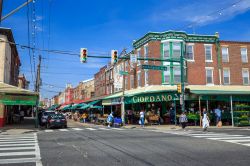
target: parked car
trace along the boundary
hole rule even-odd
[[[67,128],[67,121],[66,117],[62,114],[53,114],[55,115],[50,115],[48,118],[47,125],[46,123],[46,128],[58,127],[63,128]]]
[[[48,117],[51,115],[53,115],[57,113],[54,111],[44,111],[43,113],[42,111],[41,122],[42,126],[46,126],[48,121]]]

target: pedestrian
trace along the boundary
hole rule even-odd
[[[145,114],[143,109],[142,111],[141,109],[140,114],[140,123],[141,127],[144,127]]]
[[[216,121],[216,125],[217,127],[221,127],[221,117],[222,113],[221,112],[220,105],[218,105],[218,106],[215,110]]]
[[[185,129],[186,125],[187,121],[188,123],[187,117],[185,112],[182,112],[182,113],[179,118],[179,121],[182,127],[182,129]]]
[[[113,113],[111,112],[108,117],[107,119],[108,125],[109,129],[111,125],[112,127],[114,116],[113,118]]]
[[[24,121],[24,111],[22,109],[20,112],[20,122],[23,121]]]
[[[206,108],[203,108],[203,116],[202,120],[203,130],[204,132],[208,130],[207,129],[209,126],[209,122],[210,122],[207,111],[206,112]]]

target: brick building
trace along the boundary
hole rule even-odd
[[[106,95],[107,90],[106,89],[106,70],[107,66],[105,66],[101,68],[94,76],[94,85],[95,93],[95,97],[98,97]]]
[[[89,80],[85,80],[79,83],[74,89],[74,103],[78,103],[83,102],[92,98],[93,96],[94,98],[94,79],[87,79]]]

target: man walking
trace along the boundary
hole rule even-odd
[[[179,118],[179,121],[182,127],[182,129],[185,129],[186,125],[187,121],[188,123],[187,117],[185,113],[186,112],[182,112],[182,113]]]
[[[217,127],[221,127],[222,123],[221,125],[222,122],[221,121],[221,112],[220,105],[217,105],[219,106],[215,109],[216,123]]]

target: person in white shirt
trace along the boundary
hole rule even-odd
[[[140,113],[140,121],[141,127],[144,127],[144,123],[145,115],[144,110],[141,110]]]

